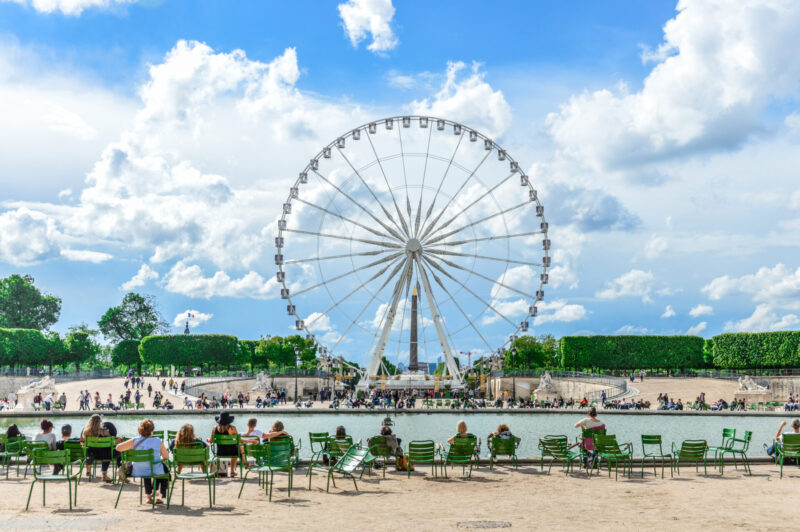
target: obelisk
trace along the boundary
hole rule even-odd
[[[410,341],[410,351],[409,372],[415,372],[419,370],[418,359],[418,336],[417,323],[418,319],[417,314],[418,295],[417,286],[415,285],[412,294],[411,303],[412,307],[411,312]]]

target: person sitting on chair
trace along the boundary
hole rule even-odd
[[[781,447],[784,434],[800,434],[800,419],[794,419],[791,424],[792,430],[788,432],[782,432],[784,427],[787,425],[787,421],[782,421],[774,437],[773,445],[769,446],[764,442],[763,446],[768,455],[772,457],[776,456],[779,448]]]

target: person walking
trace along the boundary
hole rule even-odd
[[[152,389],[152,384],[148,384],[147,389],[148,394],[148,398],[150,398],[152,395],[153,387]]]

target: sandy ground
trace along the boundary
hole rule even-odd
[[[720,398],[730,401],[739,384],[735,381],[701,378],[647,378],[642,382],[629,383],[629,386],[638,389],[640,393],[632,397],[633,400],[643,399],[651,402],[651,409],[657,406],[656,399],[660,393],[666,393],[674,399],[682,399],[684,404],[695,399],[701,392],[705,392],[707,402],[713,402]],[[77,397],[80,390],[88,389],[94,397],[94,392],[99,392],[104,401],[109,392],[116,401],[125,391],[123,378],[115,379],[99,379],[64,383],[56,385],[58,392],[65,391],[67,396],[67,411],[77,411],[78,407]],[[160,381],[153,378],[147,378],[143,392],[145,405],[149,409],[152,405],[152,399],[147,397],[146,387],[147,383],[152,383],[154,388],[161,389]],[[167,393],[166,396],[175,404],[177,409],[183,408],[180,400]],[[294,405],[288,404],[278,408],[294,409]]]
[[[665,393],[675,400],[682,399],[683,403],[694,402],[701,392],[706,392],[706,403],[711,403],[721,398],[731,402],[738,387],[738,381],[703,378],[646,378],[643,382],[628,382],[629,387],[639,389],[639,394],[632,397],[635,401],[641,398],[651,403],[651,409],[656,407],[658,394]]]
[[[69,512],[66,487],[56,483],[47,487],[47,507],[42,507],[41,486],[35,486],[29,513],[23,510],[31,481],[13,476],[0,480],[0,530],[186,530],[191,528],[213,530],[234,526],[239,529],[322,530],[360,529],[365,530],[448,530],[477,527],[482,522],[506,523],[517,530],[563,530],[590,527],[595,529],[722,530],[726,529],[773,530],[792,528],[797,517],[794,488],[800,479],[800,470],[791,466],[780,481],[775,465],[754,465],[751,477],[727,467],[723,478],[714,470],[706,477],[696,474],[693,468],[685,467],[680,477],[661,479],[651,475],[616,481],[605,476],[589,478],[582,472],[566,476],[554,467],[551,475],[540,471],[538,465],[522,465],[517,472],[503,465],[491,472],[485,465],[474,471],[472,479],[459,478],[460,470],[450,470],[450,479],[432,479],[429,469],[414,473],[411,478],[391,470],[384,479],[375,474],[359,482],[358,493],[348,479],[337,480],[337,487],[326,493],[323,474],[315,473],[310,491],[302,468],[296,478],[291,498],[287,496],[285,475],[277,478],[271,504],[253,480],[249,480],[240,499],[236,499],[240,482],[222,478],[217,485],[217,506],[209,510],[206,484],[186,484],[186,506],[180,506],[179,485],[170,508],[139,505],[136,486],[125,486],[118,510],[114,508],[117,486],[81,482],[76,510]]]

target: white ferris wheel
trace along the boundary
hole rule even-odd
[[[548,280],[550,242],[543,207],[529,176],[504,149],[482,133],[450,120],[421,116],[393,116],[356,127],[324,146],[300,172],[283,205],[275,240],[277,277],[288,314],[294,318],[296,329],[316,341],[323,356],[367,361],[361,377],[367,383],[375,380],[384,360],[406,362],[416,371],[415,363],[443,361],[453,383],[464,382],[455,354],[467,350],[476,355],[500,352],[521,332],[528,331]]]

